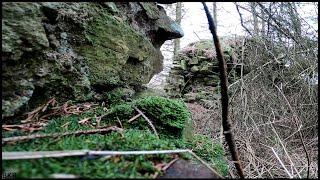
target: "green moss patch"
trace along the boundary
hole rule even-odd
[[[142,83],[149,79],[149,77],[142,77],[144,76],[134,74],[136,71],[140,73],[144,71],[139,71],[138,67],[143,68],[148,75],[152,69],[152,63],[140,63],[143,61],[155,61],[152,57],[157,52],[149,40],[142,34],[134,29],[119,17],[117,17],[104,11],[98,6],[89,6],[92,10],[90,11],[95,18],[88,21],[84,31],[85,37],[91,45],[81,46],[76,49],[86,60],[86,62],[91,72],[89,78],[92,85],[118,85],[127,83],[126,80],[136,81]],[[129,57],[135,59],[139,65],[130,68],[127,62]],[[122,79],[129,74],[128,79]],[[132,68],[134,72],[131,72]]]
[[[226,160],[224,156],[224,151],[222,145],[219,143],[215,143],[207,136],[198,134],[194,136],[192,140],[187,142],[187,146],[191,149],[202,158],[208,162],[223,176],[227,176],[228,174],[228,165]]]
[[[116,88],[111,91],[110,91],[103,93],[103,98],[105,98],[107,100],[108,104],[114,105],[124,103],[128,100],[132,100],[131,99],[135,93],[135,91],[129,88]]]
[[[8,170],[13,169],[17,171],[17,177],[48,177],[54,173],[64,173],[78,175],[82,177],[95,178],[109,178],[107,177],[118,178],[122,177],[149,178],[157,171],[154,167],[153,161],[159,159],[162,161],[167,162],[171,159],[170,155],[152,155],[144,156],[140,155],[138,156],[124,156],[107,159],[100,157],[93,159],[89,157],[48,158],[32,160],[24,160],[4,161],[2,166],[4,170]],[[62,138],[58,141],[51,143],[49,143],[55,140],[49,139],[38,139],[12,146],[8,145],[4,147],[4,151],[23,151],[46,150],[75,150],[79,149],[102,150],[122,150],[126,151],[133,150],[155,150],[174,149],[175,147],[171,141],[159,139],[154,135],[148,131],[128,130],[123,133],[114,132],[108,135],[91,135],[71,136]]]
[[[184,102],[177,100],[173,100],[166,98],[158,96],[150,96],[145,98],[144,98],[136,102],[136,106],[144,111],[147,116],[153,119],[154,119],[154,121],[158,126],[160,131],[163,131],[163,134],[171,135],[175,136],[180,137],[182,136],[182,132],[186,122],[190,119],[190,114],[185,105]]]
[[[223,158],[223,150],[221,145],[212,143],[210,139],[204,136],[197,135],[188,139],[183,138],[182,133],[190,120],[189,113],[182,101],[166,99],[162,97],[152,96],[135,100],[131,102],[114,105],[107,109],[105,107],[99,106],[78,115],[56,117],[50,121],[46,128],[37,133],[47,134],[54,133],[72,132],[73,131],[94,129],[97,124],[95,117],[107,114],[101,121],[101,126],[120,126],[119,120],[123,127],[124,131],[120,132],[112,132],[105,134],[99,134],[73,135],[55,138],[43,138],[3,145],[3,151],[39,151],[74,150],[88,149],[93,150],[133,151],[142,150],[163,150],[190,148],[225,176],[228,169],[226,162]],[[55,173],[72,174],[84,178],[152,178],[154,174],[158,171],[154,166],[160,163],[167,163],[174,158],[171,154],[161,154],[159,155],[135,155],[104,157],[95,156],[91,157],[87,156],[59,158],[48,158],[28,160],[8,160],[2,161],[2,168],[4,172],[14,171],[19,178],[45,178],[50,176]],[[133,107],[137,107],[143,111],[153,122],[160,136],[160,139],[151,131],[149,125],[141,117],[130,123],[126,122],[130,118],[137,114]],[[1,134],[5,137],[25,135],[19,131]],[[191,155],[187,153],[179,154],[180,157],[195,160]],[[80,124],[79,121],[87,118],[91,118],[87,124]]]
[[[189,121],[191,117],[189,112],[183,101],[173,100],[166,98],[158,96],[147,96],[129,103],[118,105],[113,106],[110,110],[109,115],[104,118],[104,122],[114,122],[118,119],[122,121],[126,127],[127,123],[127,119],[128,120],[138,113],[134,109],[135,106],[142,111],[152,122],[156,129],[160,134],[172,137],[176,137],[181,138],[183,134],[183,130],[187,121]],[[145,129],[150,127],[146,121],[141,117],[130,124],[140,129]]]

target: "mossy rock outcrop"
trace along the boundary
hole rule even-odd
[[[169,76],[167,80],[167,85],[165,89],[169,96],[176,97],[183,97],[184,94],[190,93],[196,93],[202,91],[204,87],[215,87],[219,86],[219,70],[218,61],[216,58],[216,54],[212,40],[202,40],[197,42],[191,43],[184,48],[179,51],[178,55],[174,58],[173,63],[173,67],[169,73]],[[236,44],[236,40],[232,42],[222,41],[224,52],[223,56],[227,63],[227,67],[228,75],[229,82],[234,82],[239,76],[239,71],[240,66],[237,66],[238,56],[237,57],[240,44]]]
[[[113,2],[79,3],[51,2],[39,3],[5,2],[2,9],[3,18],[2,23],[2,83],[2,117],[10,117],[20,112],[24,112],[33,108],[52,97],[60,101],[72,100],[79,101],[86,101],[117,88],[127,88],[137,90],[151,79],[153,75],[161,71],[163,58],[160,51],[161,46],[165,40],[182,37],[183,33],[180,27],[169,18],[162,7],[152,2]]]

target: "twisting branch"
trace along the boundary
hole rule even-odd
[[[281,32],[281,33],[290,38],[295,42],[298,43],[295,37],[291,34],[289,30],[287,29],[275,18],[273,16],[261,3],[257,2],[257,3],[260,7],[269,17],[276,25],[275,27],[274,25],[275,28]]]
[[[244,175],[243,170],[241,164],[239,160],[238,154],[231,129],[231,123],[228,119],[228,95],[227,91],[228,91],[227,70],[227,66],[222,54],[222,52],[219,40],[216,31],[215,25],[208,9],[208,8],[204,2],[201,3],[203,4],[209,25],[209,28],[212,34],[215,47],[218,61],[219,61],[220,79],[221,83],[221,94],[222,116],[222,122],[224,133],[225,138],[228,145],[234,162],[240,178],[244,178]]]
[[[239,5],[235,2],[236,8],[240,17],[241,24],[244,29],[251,35],[249,36],[253,36],[249,29],[245,26],[243,20],[242,15],[239,9]]]

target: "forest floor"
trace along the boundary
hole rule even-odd
[[[207,123],[211,124],[208,129],[207,124],[203,122],[212,117],[195,117],[199,110],[206,111],[199,105],[192,103],[187,103],[187,108],[178,100],[172,100],[149,94],[136,100],[134,105],[140,108],[146,116],[150,118],[159,133],[159,138],[143,117],[137,117],[137,112],[131,107],[132,102],[122,103],[108,107],[103,104],[86,102],[80,104],[69,102],[59,104],[53,99],[33,110],[20,123],[2,124],[2,134],[3,152],[50,151],[65,151],[70,154],[71,150],[118,151],[138,151],[190,149],[204,161],[205,165],[189,153],[181,153],[142,155],[131,156],[127,155],[103,156],[87,155],[73,156],[61,158],[48,158],[42,157],[34,159],[26,159],[26,154],[23,159],[9,160],[3,160],[2,170],[5,175],[13,175],[17,177],[66,177],[113,178],[158,178],[177,177],[182,178],[186,176],[191,177],[216,177],[212,172],[217,172],[222,176],[227,176],[228,170],[223,148],[218,141],[212,141],[210,136],[212,121],[208,120]],[[167,134],[172,132],[177,133],[179,129],[166,131],[165,129],[170,127],[157,123],[156,112],[160,107],[160,114],[169,113],[181,113],[173,122],[179,122],[184,115],[184,107],[190,110],[192,119],[197,118],[193,123],[194,129],[191,131],[187,121],[184,126],[183,137]],[[187,169],[194,174],[186,174]],[[143,109],[146,105],[152,109]],[[202,114],[209,116],[210,112]],[[39,138],[39,134],[45,135]]]

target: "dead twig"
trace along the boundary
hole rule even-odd
[[[219,177],[217,178],[224,178],[218,173],[216,172],[218,171],[216,171],[207,163],[199,157],[193,152],[190,150],[189,153],[195,157],[197,159],[209,169],[215,174]]]
[[[145,116],[145,114],[140,110],[136,107],[134,107],[135,110],[139,112],[139,114],[141,114],[151,127],[154,132],[159,139],[159,136],[154,126],[147,116]]]
[[[167,169],[175,162],[180,158],[177,157],[171,161],[167,164],[160,164],[156,166],[156,169],[164,171]],[[157,178],[157,177],[159,174],[158,170],[152,177],[153,179]]]
[[[121,128],[123,129],[123,126],[119,118],[118,117],[117,115],[117,121],[118,121]]]
[[[180,158],[177,157],[171,161],[166,165],[162,168],[162,171],[165,171],[166,170],[174,163]]]
[[[299,121],[301,126],[302,126],[302,123],[300,119],[299,119],[297,114],[296,111],[294,111],[290,103],[284,94],[277,85],[274,84],[274,85],[283,97],[287,104],[290,110],[293,114],[294,115],[295,123],[296,127],[298,130],[302,128],[299,125]],[[311,162],[310,160],[310,156],[308,152],[305,144],[304,139],[302,135],[301,131],[297,131],[299,132],[299,138],[301,142],[306,155],[308,165],[307,172],[307,179],[309,178],[310,170],[310,166]]]
[[[42,124],[36,123],[38,124],[28,124],[12,125],[2,125],[2,130],[11,131],[17,130],[17,128],[21,129],[23,131],[31,132],[35,131],[40,130],[46,125]]]
[[[44,134],[35,134],[27,136],[20,136],[4,138],[2,140],[2,144],[9,142],[16,141],[21,141],[34,139],[39,138],[55,137],[59,137],[71,135],[75,135],[90,134],[98,134],[96,133],[102,134],[106,133],[110,131],[120,131],[124,130],[115,126],[112,126],[104,129],[97,129],[82,131],[68,132],[62,133]]]
[[[108,111],[108,112],[100,116],[94,118],[96,118],[97,125],[96,123],[96,128],[100,128],[100,124],[103,117],[104,118],[106,116],[107,116],[112,113],[112,111]]]
[[[80,124],[88,124],[91,118],[92,117],[87,117],[89,118],[85,118],[77,122]]]
[[[288,153],[280,137],[273,125],[274,124],[270,124],[271,127],[273,132],[274,132],[279,141],[279,142],[283,149],[285,153],[288,158],[291,165],[291,167],[293,167],[297,174],[300,179],[301,177],[294,164],[292,160],[291,159],[291,158]],[[273,116],[275,116],[273,110],[272,112]],[[269,122],[271,122],[270,119]],[[300,127],[299,129],[301,129]],[[275,120],[275,117],[274,118]]]
[[[133,121],[142,115],[140,113],[138,114],[130,119],[129,118],[128,123],[132,122]]]
[[[287,173],[290,178],[294,178],[292,176],[287,169],[283,163],[280,159],[279,157],[273,148],[271,147],[272,150],[277,159],[281,165],[284,169],[286,173]]]

